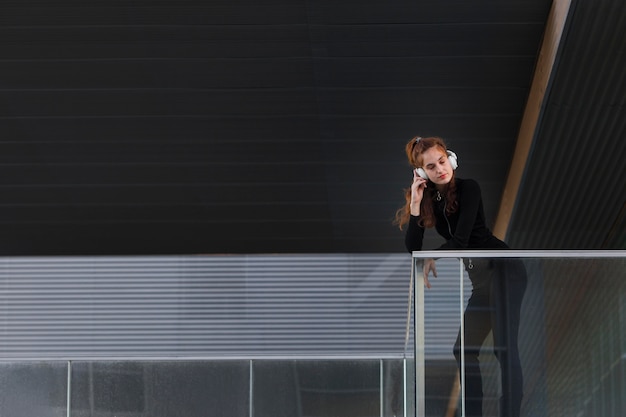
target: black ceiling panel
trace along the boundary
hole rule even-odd
[[[0,7],[0,225],[4,237],[0,254],[122,254],[292,252],[403,252],[403,234],[390,223],[412,176],[402,151],[406,141],[415,134],[444,136],[460,158],[460,177],[474,177],[481,183],[489,222],[496,217],[551,3],[547,0],[519,1],[315,1],[95,1],[22,1],[4,2]],[[510,236],[524,246],[535,246],[534,236],[519,242],[516,230]],[[441,242],[429,234],[427,245],[434,247]],[[559,72],[568,57],[563,52]],[[520,210],[521,223],[530,222]],[[540,178],[525,181],[527,188]],[[573,23],[567,41],[577,29]]]
[[[626,227],[624,216],[626,195],[626,63],[626,3],[620,0],[600,0],[593,2],[577,1],[573,2],[546,103],[510,228],[509,239],[516,247],[538,249],[626,249]]]

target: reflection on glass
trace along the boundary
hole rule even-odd
[[[446,415],[464,407],[466,417],[480,417],[484,415],[499,414],[514,417],[520,416],[523,387],[523,377],[518,344],[521,307],[527,284],[526,268],[521,260],[498,258],[465,258],[462,263],[453,259],[440,260],[437,267],[442,271],[441,280],[431,282],[436,286],[440,284],[444,293],[438,297],[442,304],[426,306],[431,321],[440,325],[431,325],[432,335],[426,334],[426,340],[438,338],[440,342],[431,349],[427,366],[426,411],[438,415]],[[465,378],[463,404],[457,404],[455,397],[459,395],[460,374]],[[452,373],[449,364],[449,352],[453,352],[458,370]],[[462,310],[464,333],[463,332],[464,354],[462,359],[461,350],[462,336],[460,328]],[[464,279],[463,285],[464,293],[461,302],[461,290],[460,276]],[[497,359],[497,366],[489,359],[489,354]],[[448,385],[449,399],[442,395],[446,393],[446,385]],[[449,344],[450,337],[454,338],[453,344]]]
[[[626,398],[624,387],[626,380],[626,338],[626,262],[623,258],[563,257],[547,257],[520,259],[509,258],[473,260],[474,268],[497,271],[486,275],[467,273],[468,259],[463,265],[452,259],[437,260],[439,277],[430,281],[434,288],[426,294],[425,307],[426,395],[425,399],[427,415],[459,416],[463,399],[467,407],[465,415],[547,417],[572,415],[622,417]],[[466,390],[463,398],[453,385],[460,377],[450,378],[450,336],[458,337],[458,327],[453,330],[452,322],[460,323],[460,310],[449,298],[460,300],[459,280],[462,274],[464,290],[472,290],[462,298],[465,332]],[[474,303],[472,297],[486,297],[486,303]],[[480,405],[470,404],[479,398]],[[460,352],[457,338],[456,353]],[[445,284],[456,280],[456,285]],[[515,391],[517,383],[522,389]],[[446,401],[450,407],[444,410]]]
[[[21,417],[62,417],[66,416],[67,365],[63,361],[53,363],[0,363],[0,416]]]
[[[320,416],[325,417],[351,415],[379,417],[382,411],[384,415],[404,415],[404,395],[403,362],[399,360],[295,360],[293,361],[254,361],[254,417]]]
[[[72,364],[72,417],[91,417],[121,415],[125,417],[202,417],[209,415],[272,417],[310,416],[327,417],[350,415],[373,417],[384,415],[403,416],[407,399],[407,416],[413,417],[413,400],[410,394],[413,390],[412,374],[406,372],[413,364],[404,364],[402,360],[231,360],[225,361],[171,362],[81,362]]]
[[[249,366],[247,361],[216,361],[212,362],[106,362],[94,363],[88,362],[74,363],[72,369],[72,417],[121,415],[129,417],[203,417],[207,415],[221,415],[237,417],[249,417]]]

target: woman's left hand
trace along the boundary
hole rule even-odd
[[[435,260],[432,258],[426,258],[428,259],[424,259],[423,271],[424,281],[425,286],[430,289],[431,285],[428,278],[429,273],[432,272],[433,277],[437,277],[437,273],[436,269]]]

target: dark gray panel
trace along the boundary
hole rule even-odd
[[[415,134],[444,136],[461,157],[459,176],[476,178],[482,183],[489,222],[495,216],[550,2],[423,2],[308,2],[196,1],[82,2],[65,0],[51,3],[31,1],[3,5],[0,11],[0,183],[0,224],[6,237],[2,254],[26,254],[242,252],[403,252],[403,233],[390,223],[411,176],[403,154],[404,143]],[[429,237],[428,248],[439,245],[438,237]]]
[[[571,9],[549,95],[535,141],[523,186],[518,199],[510,232],[510,240],[519,248],[570,249],[626,249],[626,230],[622,219],[626,190],[626,173],[623,162],[626,157],[626,110],[626,56],[623,52],[626,46],[626,4],[619,0],[603,0],[592,3],[577,0]]]

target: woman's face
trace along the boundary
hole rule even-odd
[[[437,185],[441,185],[442,186],[448,184],[451,180],[453,176],[453,170],[448,158],[448,156],[441,148],[434,146],[422,153],[422,167],[431,181]]]

